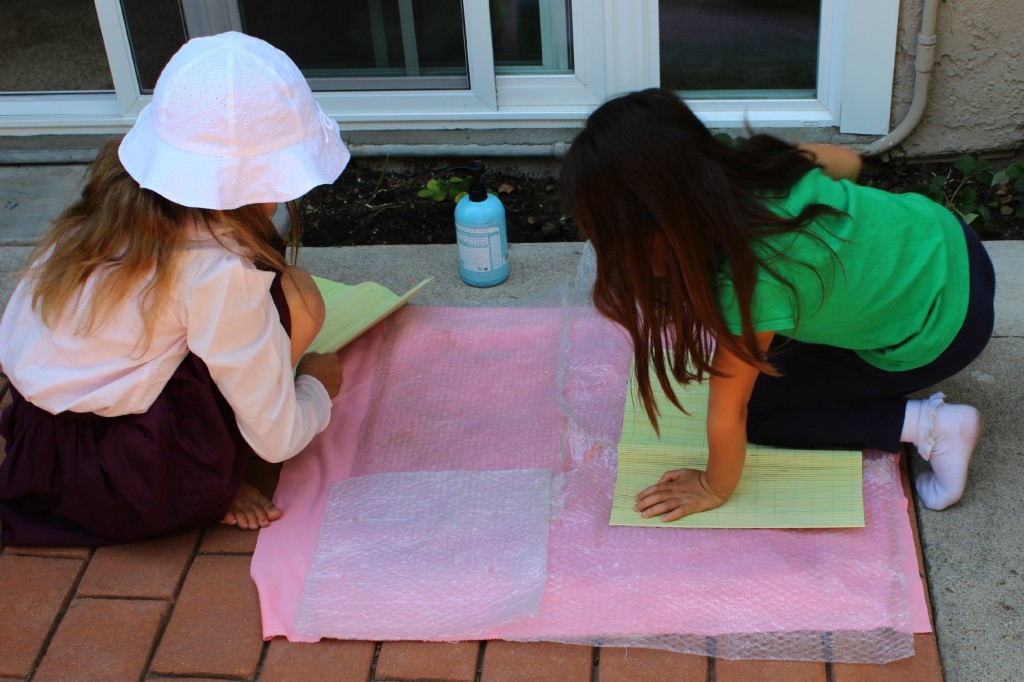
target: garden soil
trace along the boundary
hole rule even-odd
[[[389,163],[384,159],[354,159],[336,183],[314,189],[302,201],[303,233],[302,244],[306,246],[392,245],[397,244],[449,244],[455,242],[452,199],[436,200],[419,196],[429,180],[447,178],[443,171]],[[1024,192],[1010,184],[1000,187],[984,186],[971,177],[966,178],[951,164],[925,164],[867,159],[860,180],[864,184],[895,192],[904,192],[923,184],[935,184],[938,176],[946,179],[941,185],[948,196],[965,186],[975,191],[977,203],[989,207],[989,220],[977,220],[972,225],[984,240],[1024,239]],[[509,243],[582,241],[583,237],[577,226],[566,215],[556,174],[528,172],[514,166],[504,172],[499,161],[490,161],[485,184],[502,200],[506,210]]]

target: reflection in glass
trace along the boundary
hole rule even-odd
[[[0,93],[19,93],[110,91],[113,85],[93,0],[3,0],[0,5]]]
[[[187,39],[235,29],[263,39],[287,53],[305,74],[313,90],[469,89],[469,68],[461,0],[278,0],[120,0],[142,93],[151,93],[163,66]],[[573,68],[570,0],[489,0],[496,72],[500,74],[571,73]],[[91,6],[88,0],[60,0],[81,3]]]
[[[568,73],[572,71],[571,32],[571,15],[568,0],[489,0],[496,72],[501,73]]]
[[[142,94],[151,94],[158,77],[166,64],[174,54],[187,41],[187,36],[178,0],[121,0],[137,74]]]
[[[815,94],[821,0],[659,0],[659,15],[662,86],[685,93],[688,98],[711,97],[811,97]]]
[[[296,0],[285,3],[278,0],[239,0],[244,32],[264,39],[290,55],[317,90],[362,90],[407,88],[426,89],[469,88],[461,0],[433,0],[427,2],[408,0]]]

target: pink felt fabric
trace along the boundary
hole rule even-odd
[[[462,633],[460,638],[577,641],[646,645],[690,651],[703,646],[703,638],[716,637],[715,654],[731,657],[772,657],[773,650],[786,650],[785,656],[845,660],[886,660],[910,654],[873,644],[871,632],[929,632],[930,626],[895,456],[872,452],[865,457],[866,528],[816,531],[704,530],[612,527],[607,524],[615,478],[614,456],[630,363],[628,344],[618,331],[587,309],[449,308],[409,307],[344,350],[346,382],[328,429],[283,468],[275,500],[286,512],[283,518],[261,532],[252,565],[262,607],[264,634],[308,642],[331,634],[329,626],[319,633],[295,632],[296,610],[317,544],[330,483],[352,476],[396,471],[493,470],[546,467],[554,474],[546,588],[538,614],[491,629]],[[813,633],[867,633],[847,640]],[[432,632],[420,632],[410,639],[433,639]]]

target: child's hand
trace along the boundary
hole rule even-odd
[[[308,353],[301,358],[297,366],[296,374],[301,375],[309,375],[321,382],[331,398],[335,398],[340,391],[343,380],[343,368],[336,354]]]
[[[645,489],[638,494],[634,511],[640,512],[643,518],[649,518],[661,514],[664,522],[673,521],[687,515],[719,507],[726,501],[726,497],[718,494],[707,485],[703,471],[688,469],[667,471],[656,484]]]

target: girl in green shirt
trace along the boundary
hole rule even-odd
[[[979,355],[992,333],[994,274],[986,252],[972,232],[941,206],[917,194],[898,195],[855,185],[862,158],[846,148],[830,145],[793,145],[759,134],[733,146],[717,141],[686,105],[671,92],[653,88],[614,99],[594,111],[568,152],[561,177],[570,213],[595,248],[598,269],[592,298],[600,312],[626,329],[632,340],[640,396],[655,427],[659,413],[651,389],[651,371],[675,407],[683,410],[669,383],[709,380],[707,470],[673,470],[638,495],[636,510],[646,517],[660,515],[667,521],[722,505],[735,488],[743,468],[747,441],[790,447],[831,447],[897,450],[900,442],[913,443],[933,469],[917,477],[916,487],[925,506],[942,510],[963,495],[969,462],[982,427],[979,412],[971,406],[945,404],[941,392],[921,401],[905,397],[954,375]]]

